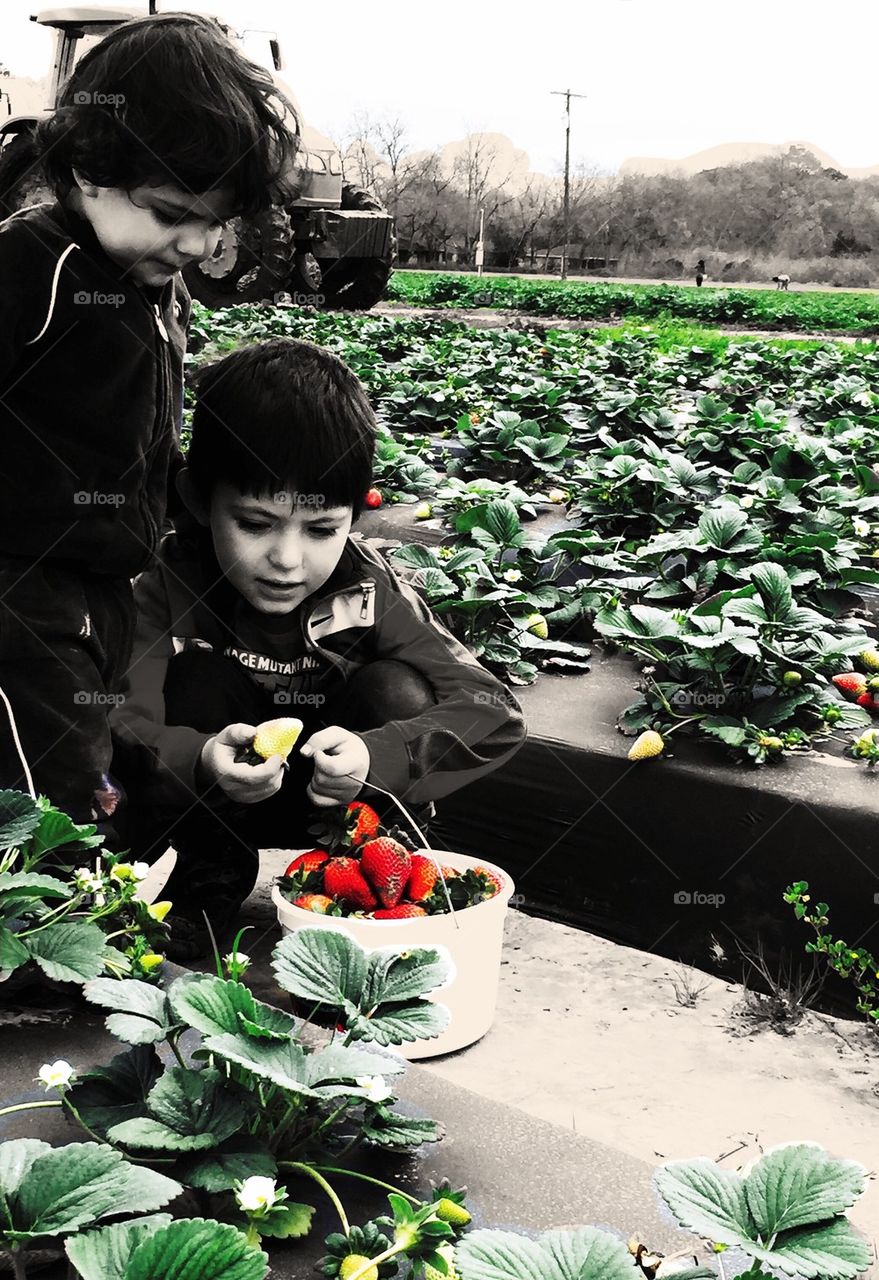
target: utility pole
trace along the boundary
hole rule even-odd
[[[483,276],[484,252],[484,230],[485,208],[480,208],[480,223],[475,255],[475,261],[478,276]]]
[[[564,91],[550,91],[554,96],[566,96],[566,139],[564,189],[564,241],[562,250],[561,279],[567,279],[567,253],[569,234],[570,186],[570,97],[584,98],[588,95],[576,94],[569,89]]]

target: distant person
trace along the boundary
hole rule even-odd
[[[696,285],[701,288],[706,272],[705,263],[703,259],[701,259],[696,263],[695,274]]]
[[[789,287],[790,277],[788,274],[780,274],[773,277],[773,281],[777,284],[777,289],[787,291]]]

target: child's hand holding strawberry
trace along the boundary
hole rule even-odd
[[[359,736],[339,726],[329,726],[311,736],[299,753],[306,758],[314,757],[314,775],[306,790],[307,797],[317,806],[335,805],[353,800],[360,792],[369,771],[370,757],[367,746]]]
[[[252,804],[268,798],[279,790],[283,781],[285,760],[281,754],[274,754],[256,766],[241,759],[242,748],[250,747],[257,731],[255,726],[243,723],[237,723],[226,727],[207,741],[203,747],[200,760],[202,772],[210,784],[217,783],[229,798],[239,803]]]

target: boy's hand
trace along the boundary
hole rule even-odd
[[[240,723],[226,727],[204,744],[201,755],[202,769],[211,783],[216,782],[231,799],[239,803],[252,804],[268,798],[280,789],[284,777],[283,758],[276,754],[258,766],[236,762],[235,757],[240,748],[253,742],[257,726]]]
[[[349,802],[359,794],[369,771],[370,759],[368,748],[361,738],[350,731],[338,726],[330,726],[312,735],[299,753],[306,758],[314,757],[314,775],[306,790],[308,797],[315,806],[326,806]]]

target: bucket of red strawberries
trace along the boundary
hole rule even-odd
[[[327,825],[315,848],[295,857],[272,890],[283,933],[314,927],[345,931],[367,950],[395,947],[426,946],[446,950],[455,970],[450,981],[431,996],[447,1007],[451,1015],[449,1026],[437,1038],[406,1043],[399,1049],[408,1059],[430,1057],[460,1049],[483,1037],[491,1025],[496,1007],[505,916],[515,884],[502,869],[473,857],[419,846],[401,827],[384,828],[375,809],[357,800],[340,810],[340,822]]]

